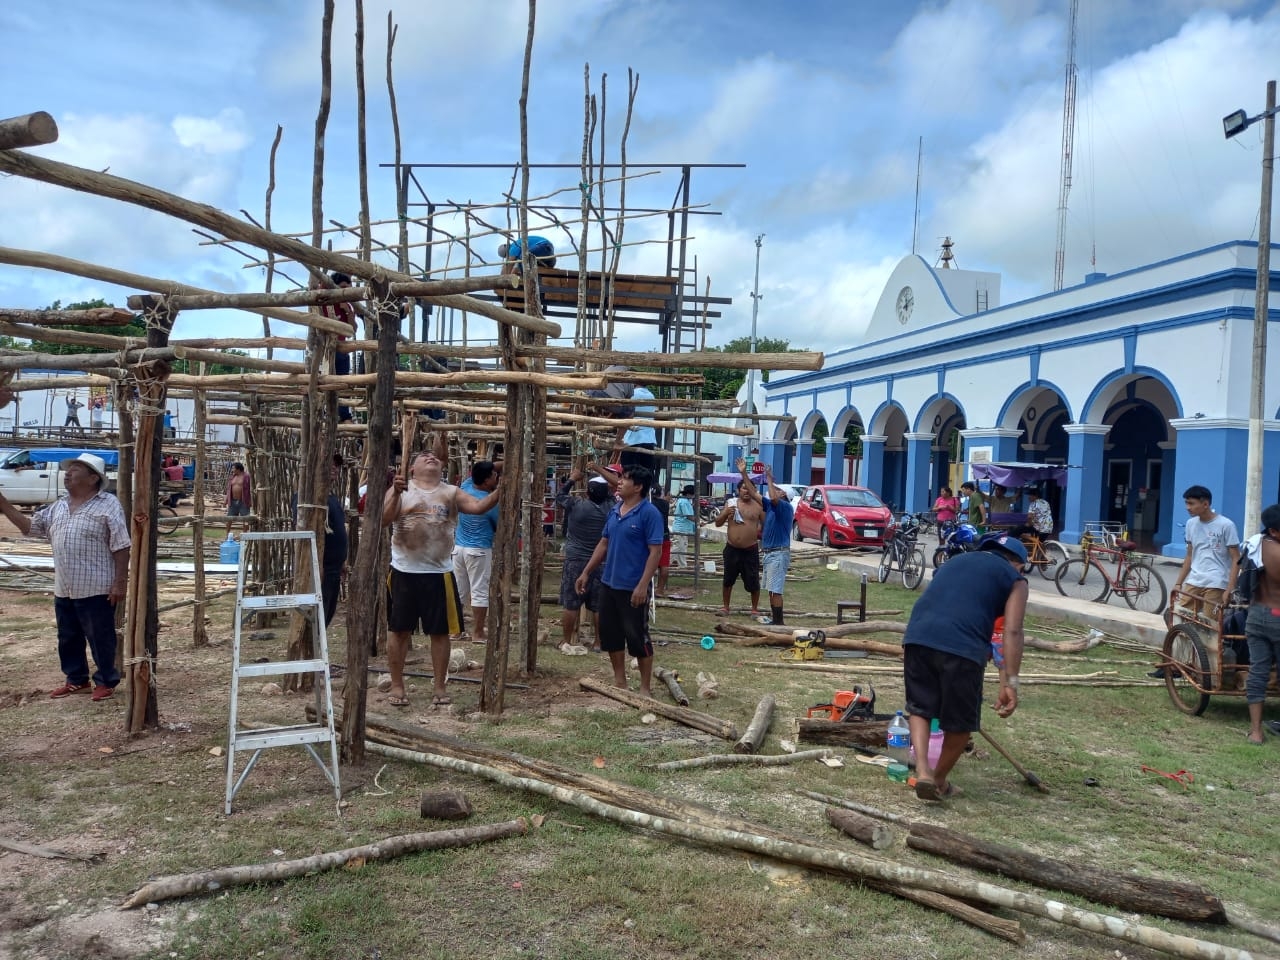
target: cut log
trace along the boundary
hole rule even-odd
[[[798,723],[798,741],[804,743],[819,744],[850,747],[859,746],[875,750],[882,750],[887,742],[887,721],[878,721],[874,720],[845,722],[815,719],[800,719]]]
[[[701,712],[678,706],[670,706],[590,677],[582,677],[579,682],[582,689],[588,690],[640,709],[652,712],[692,728],[702,730],[727,740],[737,740],[739,736],[736,726],[732,721],[723,720]]]
[[[129,896],[120,908],[129,909],[153,902],[201,893],[218,891],[228,887],[283,879],[370,861],[387,860],[413,852],[459,847],[527,833],[528,825],[524,818],[501,823],[393,837],[371,844],[294,860],[219,868],[187,874],[160,878],[145,885]]]
[[[822,760],[839,756],[835,751],[827,749],[819,749],[786,754],[770,755],[748,754],[730,754],[714,755],[660,763],[652,767],[657,770],[679,770],[708,767],[738,765],[769,766],[785,765],[812,760]]]
[[[459,820],[468,818],[472,812],[470,804],[465,795],[459,790],[439,790],[424,792],[420,798],[420,817],[448,820]]]
[[[892,844],[894,838],[891,830],[885,824],[850,810],[829,806],[825,811],[827,819],[836,829],[875,850],[881,850]]]
[[[26,115],[0,120],[0,149],[27,148],[52,143],[58,139],[58,131],[56,123],[51,115],[43,110]]]
[[[674,672],[661,667],[654,666],[653,674],[665,684],[670,694],[677,704],[687,708],[691,702],[684,692],[678,680],[678,675]]]
[[[907,840],[909,847],[938,855],[957,863],[1053,889],[1074,893],[1096,902],[1129,911],[1201,923],[1227,924],[1226,908],[1218,897],[1199,885],[1111,871],[1076,861],[1070,863],[1029,853],[1013,847],[988,841],[927,823],[912,822]]]
[[[734,752],[740,754],[753,754],[758,751],[767,735],[772,722],[775,705],[775,699],[772,694],[767,694],[759,702],[752,719],[745,733],[734,745]]]

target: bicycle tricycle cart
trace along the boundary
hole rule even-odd
[[[1243,697],[1249,667],[1244,635],[1225,625],[1239,620],[1229,615],[1234,608],[1227,604],[1218,605],[1175,589],[1172,593],[1167,621],[1169,625],[1162,648],[1161,668],[1170,698],[1179,710],[1196,717],[1204,713],[1212,696]],[[1280,696],[1280,687],[1274,669],[1268,684],[1267,697]]]

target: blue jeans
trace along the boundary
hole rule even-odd
[[[1280,659],[1280,610],[1256,603],[1249,607],[1246,625],[1246,635],[1249,647],[1250,661],[1246,689],[1246,701],[1251,704],[1264,702],[1269,678],[1272,669]]]
[[[79,599],[55,597],[55,614],[58,642],[58,651],[61,669],[70,684],[85,684],[90,678],[86,649],[86,640],[97,669],[91,677],[97,685],[113,688],[121,681],[115,662],[117,643],[113,607],[105,594]]]

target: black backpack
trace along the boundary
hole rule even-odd
[[[1251,603],[1259,585],[1262,569],[1254,560],[1247,550],[1242,550],[1237,565],[1237,575],[1232,599],[1234,603],[1247,605]]]

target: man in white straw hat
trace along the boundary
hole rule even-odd
[[[60,462],[66,496],[27,518],[0,494],[0,511],[24,535],[46,538],[51,542],[55,573],[54,594],[59,657],[66,682],[49,694],[56,699],[90,691],[93,702],[110,698],[121,678],[115,664],[117,642],[114,619],[114,605],[126,596],[131,535],[119,500],[106,491],[106,467],[102,458],[88,452]],[[91,677],[86,652],[86,642],[97,669]]]

